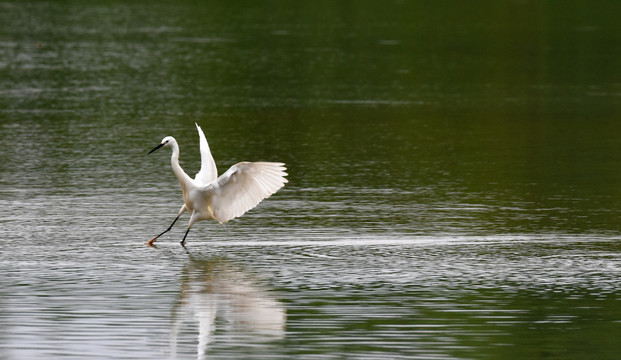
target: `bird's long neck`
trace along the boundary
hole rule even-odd
[[[178,179],[184,191],[187,184],[192,182],[192,180],[184,171],[181,167],[179,163],[179,149],[178,145],[175,141],[172,145],[171,165],[174,173]]]

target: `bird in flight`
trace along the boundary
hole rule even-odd
[[[179,164],[179,147],[177,141],[171,136],[164,137],[160,144],[151,150],[148,155],[163,147],[172,147],[171,163],[173,171],[179,181],[182,190],[184,203],[181,207],[177,216],[168,228],[147,243],[150,247],[161,236],[170,230],[183,213],[187,211],[190,215],[188,226],[181,243],[184,247],[186,238],[193,224],[200,220],[214,220],[221,224],[242,215],[276,192],[288,182],[285,164],[278,162],[240,162],[230,167],[225,173],[218,177],[216,165],[201,127],[196,123],[200,141],[201,167],[194,179],[187,175]]]

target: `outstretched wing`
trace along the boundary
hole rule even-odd
[[[242,162],[234,165],[214,182],[200,189],[206,201],[210,206],[216,220],[223,223],[240,216],[257,205],[264,199],[275,193],[287,182],[284,163],[266,162]]]
[[[217,176],[217,170],[215,162],[212,155],[208,144],[204,134],[200,126],[195,123],[199,135],[200,141],[201,165],[200,171],[195,175],[195,180],[204,185],[208,184],[216,180]]]

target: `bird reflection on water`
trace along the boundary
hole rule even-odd
[[[190,255],[190,262],[183,268],[180,295],[172,311],[172,318],[170,338],[171,353],[174,358],[178,353],[178,344],[188,344],[187,336],[198,332],[197,359],[204,359],[214,345],[248,345],[281,339],[285,337],[286,314],[285,308],[255,274],[244,270],[239,266],[224,258],[207,258],[197,259]]]

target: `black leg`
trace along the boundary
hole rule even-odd
[[[181,242],[181,245],[185,247],[185,241],[188,234],[190,230],[190,227],[189,227],[186,232]]]
[[[159,238],[162,235],[171,230],[171,229],[179,218],[180,216],[181,215],[177,216],[170,226],[164,231],[152,239],[148,242],[148,245],[153,245],[153,241],[154,243],[158,237]]]

